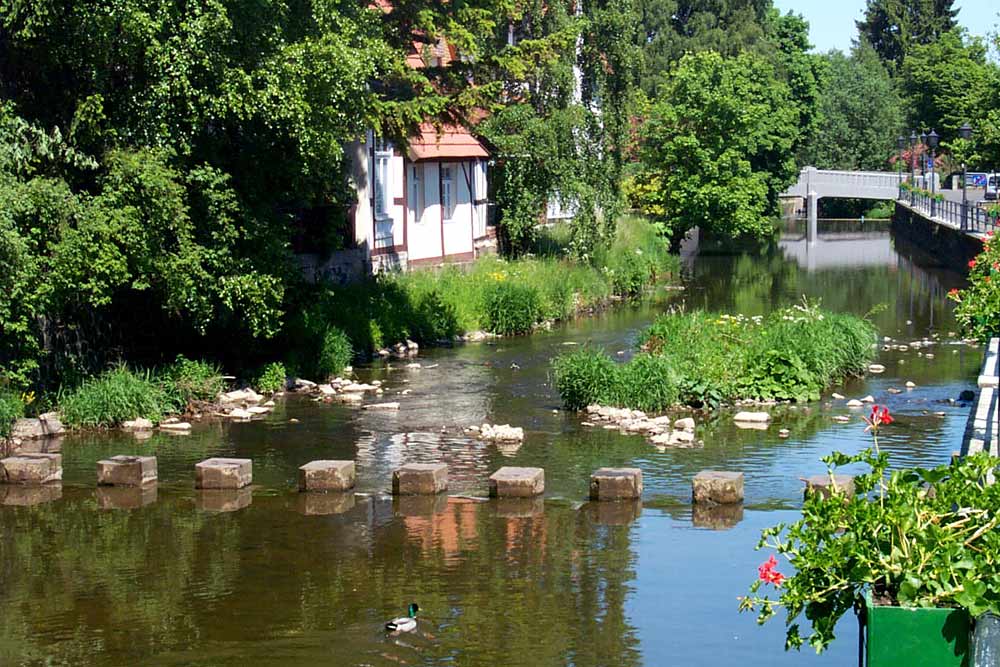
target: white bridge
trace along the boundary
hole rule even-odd
[[[816,239],[816,230],[819,199],[830,197],[882,200],[897,200],[901,180],[908,180],[909,174],[884,172],[820,170],[813,167],[806,167],[800,172],[799,181],[780,196],[784,198],[799,197],[806,201],[808,214],[808,242],[813,243]]]

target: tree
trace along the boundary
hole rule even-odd
[[[763,45],[768,31],[769,14],[772,10],[772,0],[650,0],[640,4],[641,18],[641,44],[644,52],[645,66],[641,84],[647,95],[655,97],[660,85],[666,82],[672,69],[685,53],[712,50],[729,57]]]
[[[872,47],[863,40],[854,47],[849,56],[835,50],[823,56],[828,66],[820,97],[820,116],[819,129],[803,150],[801,162],[824,169],[867,170],[882,170],[895,149],[895,139],[903,130],[903,115],[902,104],[891,79]]]
[[[912,126],[934,128],[946,141],[955,138],[958,130],[964,123],[980,119],[988,109],[993,88],[998,81],[996,66],[987,60],[987,47],[980,38],[968,36],[962,28],[955,28],[930,44],[914,46],[904,60],[902,71],[902,87],[907,99]]]
[[[687,230],[696,226],[728,236],[763,235],[771,228],[768,217],[776,211],[776,194],[793,180],[797,169],[791,151],[800,135],[799,115],[787,84],[777,76],[769,60],[747,53],[728,59],[712,51],[685,56],[656,100],[643,133],[643,173],[640,179],[655,185],[647,202],[662,211],[662,219],[675,247]]]
[[[863,20],[856,22],[860,37],[870,43],[891,74],[897,73],[903,65],[904,59],[912,47],[930,44],[957,26],[958,9],[953,8],[954,0],[868,0]]]

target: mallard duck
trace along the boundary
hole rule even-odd
[[[411,632],[416,629],[417,625],[416,617],[419,607],[416,603],[411,603],[408,608],[408,616],[394,619],[385,624],[386,631],[391,632]]]

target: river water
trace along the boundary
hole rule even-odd
[[[191,435],[156,434],[142,441],[121,433],[76,435],[59,442],[64,460],[64,484],[44,497],[17,490],[0,490],[0,665],[654,665],[856,665],[857,622],[845,618],[838,641],[824,654],[784,652],[781,620],[757,628],[753,617],[737,614],[737,602],[766,556],[754,550],[761,528],[797,517],[804,477],[825,471],[818,458],[834,450],[854,452],[869,444],[861,422],[835,423],[832,416],[851,412],[838,400],[778,409],[768,430],[737,430],[727,414],[696,417],[703,448],[659,451],[641,437],[581,426],[581,417],[563,412],[550,382],[549,361],[572,344],[595,344],[626,358],[637,333],[671,302],[754,316],[808,297],[831,309],[872,315],[882,334],[904,342],[937,335],[932,359],[913,350],[878,353],[887,372],[830,389],[854,398],[871,393],[898,418],[881,440],[896,465],[942,464],[959,445],[969,408],[947,402],[974,385],[983,351],[957,342],[946,292],[965,278],[896,243],[883,223],[825,224],[818,245],[807,247],[802,226],[789,223],[771,244],[734,256],[687,249],[682,291],[660,291],[644,303],[573,322],[531,337],[424,352],[415,371],[398,362],[357,369],[360,378],[383,380],[387,399],[401,401],[399,413],[376,413],[289,396],[262,422],[197,425]],[[124,453],[158,456],[160,485],[151,493],[94,488],[96,460]],[[323,499],[294,492],[297,467],[313,459],[356,459],[359,494]],[[209,456],[241,456],[254,460],[254,487],[226,499],[193,490],[193,465]],[[746,504],[738,510],[694,511],[689,503],[691,478],[702,469],[742,470],[746,477]],[[392,469],[405,462],[448,462],[453,497],[394,500],[387,495]],[[586,504],[589,473],[601,465],[641,467],[645,485],[642,507]],[[540,466],[546,470],[546,496],[536,503],[481,502],[489,473],[503,465]],[[462,427],[486,421],[524,426],[527,441],[516,451],[487,445],[462,434]],[[413,601],[422,607],[417,633],[387,638],[381,626]],[[886,392],[908,381],[918,386],[899,395]]]

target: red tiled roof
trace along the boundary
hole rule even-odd
[[[489,153],[480,141],[464,128],[452,125],[441,126],[440,131],[431,123],[422,123],[418,134],[410,139],[409,149],[410,159],[414,161],[437,159],[460,158],[489,158]]]

